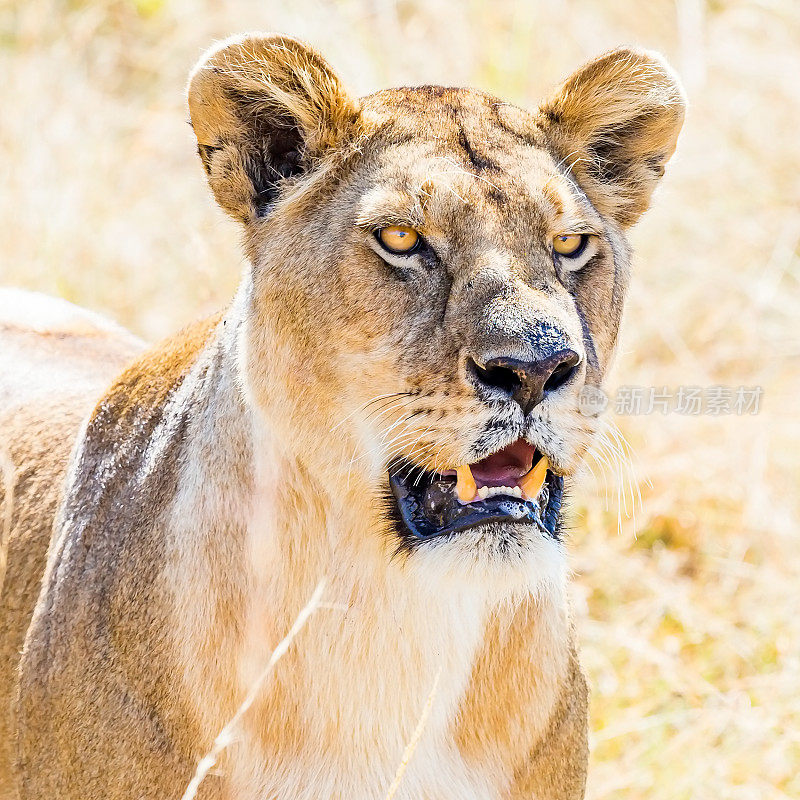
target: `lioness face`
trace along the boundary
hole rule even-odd
[[[559,538],[564,477],[573,472],[590,443],[594,420],[578,411],[582,387],[601,385],[615,346],[630,268],[625,230],[644,209],[674,147],[683,116],[683,99],[673,75],[656,55],[618,50],[590,63],[569,80],[556,96],[532,114],[477,91],[428,87],[384,91],[358,101],[349,98],[320,56],[291,39],[269,37],[238,40],[212,53],[194,75],[190,89],[192,118],[211,185],[221,205],[244,223],[253,268],[249,295],[252,311],[246,333],[246,374],[255,400],[286,421],[285,436],[323,443],[308,456],[315,469],[358,475],[363,492],[390,500],[377,514],[389,522],[398,543],[411,549],[462,544],[511,560]]]

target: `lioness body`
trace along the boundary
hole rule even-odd
[[[1,734],[0,786],[10,797],[79,800],[180,797],[201,759],[262,673],[273,649],[324,577],[326,599],[272,670],[197,796],[210,800],[384,797],[421,716],[426,721],[395,798],[572,800],[583,796],[587,756],[586,687],[578,666],[565,589],[566,566],[560,528],[501,520],[423,541],[397,518],[386,480],[398,464],[438,475],[519,448],[544,454],[555,475],[569,475],[588,445],[593,423],[576,411],[579,387],[600,384],[613,352],[629,270],[624,229],[642,212],[673,148],[684,110],[680,92],[665,65],[650,55],[617,51],[587,66],[535,117],[477,92],[426,87],[351,100],[320,56],[289,38],[252,36],[213,50],[192,77],[188,100],[203,162],[219,204],[244,224],[251,268],[225,314],[192,326],[119,368],[138,348],[124,333],[105,331],[102,358],[87,366],[81,338],[63,337],[57,350],[61,374],[34,367],[45,334],[4,332],[7,341],[25,338],[11,371],[30,373],[40,388],[53,376],[59,390],[20,409],[21,383],[9,382],[3,426],[18,473],[4,602],[4,701],[19,693]],[[511,363],[526,375],[555,356],[570,353],[569,369],[525,401],[476,363]],[[377,232],[393,223],[416,229],[428,248],[408,256],[382,247]],[[567,263],[550,249],[554,235],[583,230],[584,260]],[[28,624],[39,574],[42,592]],[[65,498],[55,513],[62,478]]]
[[[240,671],[262,663],[327,567],[308,545],[292,555],[296,529],[324,531],[331,513],[303,502],[291,489],[302,477],[296,465],[269,463],[288,475],[285,540],[272,555],[275,573],[255,575],[251,552],[264,546],[257,527],[271,524],[259,506],[270,485],[254,486],[252,424],[231,392],[225,324],[210,319],[136,359],[104,393],[100,386],[132,353],[131,342],[104,335],[98,348],[109,353],[106,362],[86,357],[84,339],[67,334],[53,343],[43,333],[3,330],[2,340],[43,402],[22,412],[17,402],[4,409],[2,433],[20,475],[36,474],[35,486],[18,479],[3,605],[4,625],[3,699],[12,696],[18,653],[33,610],[69,451],[85,414],[92,412],[72,470],[110,476],[68,513],[92,520],[95,530],[56,543],[51,563],[61,569],[45,577],[46,599],[29,634],[21,703],[26,722],[19,732],[24,764],[23,797],[41,797],[47,792],[111,798],[176,796],[241,699]],[[503,611],[488,607],[481,587],[460,593],[439,615],[432,612],[435,595],[388,571],[371,587],[360,580],[367,565],[359,563],[329,587],[329,596],[348,599],[348,611],[322,610],[276,670],[275,684],[259,702],[251,742],[231,751],[228,769],[237,797],[373,797],[383,792],[414,729],[437,671],[442,670],[439,706],[404,783],[409,797],[461,798],[497,796],[578,796],[585,769],[585,686],[576,661],[563,602],[551,597]],[[240,621],[262,616],[258,601],[274,591],[279,578],[282,610],[264,623],[273,637],[247,645]],[[171,450],[170,463],[184,462],[184,477],[138,471],[135,484],[114,479],[132,473],[127,464],[160,459]],[[186,534],[203,525],[189,552],[169,552],[168,542],[147,532],[186,528]],[[84,379],[66,394],[50,389],[54,365]],[[90,559],[125,564],[114,576],[86,565]],[[89,452],[126,460],[99,471]],[[405,653],[396,633],[407,626],[419,632]],[[202,797],[229,797],[211,778],[203,785]],[[221,431],[198,430],[192,422],[208,413]],[[61,760],[54,766],[51,750],[38,746],[44,736],[56,745]],[[136,720],[135,737],[119,731],[123,718]],[[319,712],[335,698],[336,721]],[[12,742],[15,725],[7,717],[3,741]],[[184,676],[184,701],[176,703],[175,689]],[[11,747],[0,774],[9,780]],[[531,685],[519,680],[533,669],[538,679]],[[37,355],[46,349],[53,358],[37,364]],[[393,628],[385,629],[385,614],[393,617]],[[503,767],[511,758],[516,776]],[[65,559],[67,547],[82,551]]]

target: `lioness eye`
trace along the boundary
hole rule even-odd
[[[420,244],[421,238],[417,232],[413,228],[403,225],[393,225],[376,231],[376,237],[381,245],[390,252],[395,254],[408,255],[415,251]]]
[[[563,256],[573,258],[579,256],[586,246],[589,237],[585,234],[565,234],[554,237],[553,242],[553,247],[556,253]]]

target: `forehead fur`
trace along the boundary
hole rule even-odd
[[[544,235],[575,229],[594,233],[600,226],[600,217],[551,151],[545,133],[538,127],[534,115],[480,91],[433,86],[384,90],[362,100],[362,114],[366,135],[359,145],[360,153],[380,177],[380,184],[362,200],[359,221],[364,224],[406,223],[427,231],[439,221],[452,223],[454,215],[471,224],[479,220],[482,228],[491,227],[491,220],[502,218],[504,224],[495,233],[502,238],[516,238],[523,232],[513,221],[521,222],[528,237],[533,233]]]
[[[470,142],[464,140],[467,130],[480,131],[489,139],[487,145],[511,138],[524,145],[541,147],[545,145],[544,135],[537,126],[535,118],[525,111],[488,94],[474,89],[433,86],[421,86],[381,90],[361,100],[362,116],[383,128],[390,125],[396,135],[402,134],[414,138],[418,137],[448,139],[455,137],[469,153],[472,166],[478,170],[491,170],[497,166],[480,150],[470,150]]]

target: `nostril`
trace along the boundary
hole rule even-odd
[[[513,370],[507,367],[489,364],[485,368],[472,359],[470,359],[470,367],[480,383],[489,387],[501,390],[510,397],[514,396],[521,388],[522,382],[518,374]]]
[[[557,389],[569,381],[573,376],[577,369],[578,358],[576,354],[573,359],[572,357],[558,365],[544,384],[543,388],[544,394]]]
[[[468,369],[477,388],[489,389],[501,392],[505,397],[515,400],[526,414],[549,394],[567,383],[576,373],[581,358],[574,350],[566,349],[533,361],[524,361],[509,357],[498,357],[487,361],[482,365],[470,357],[467,363]]]

